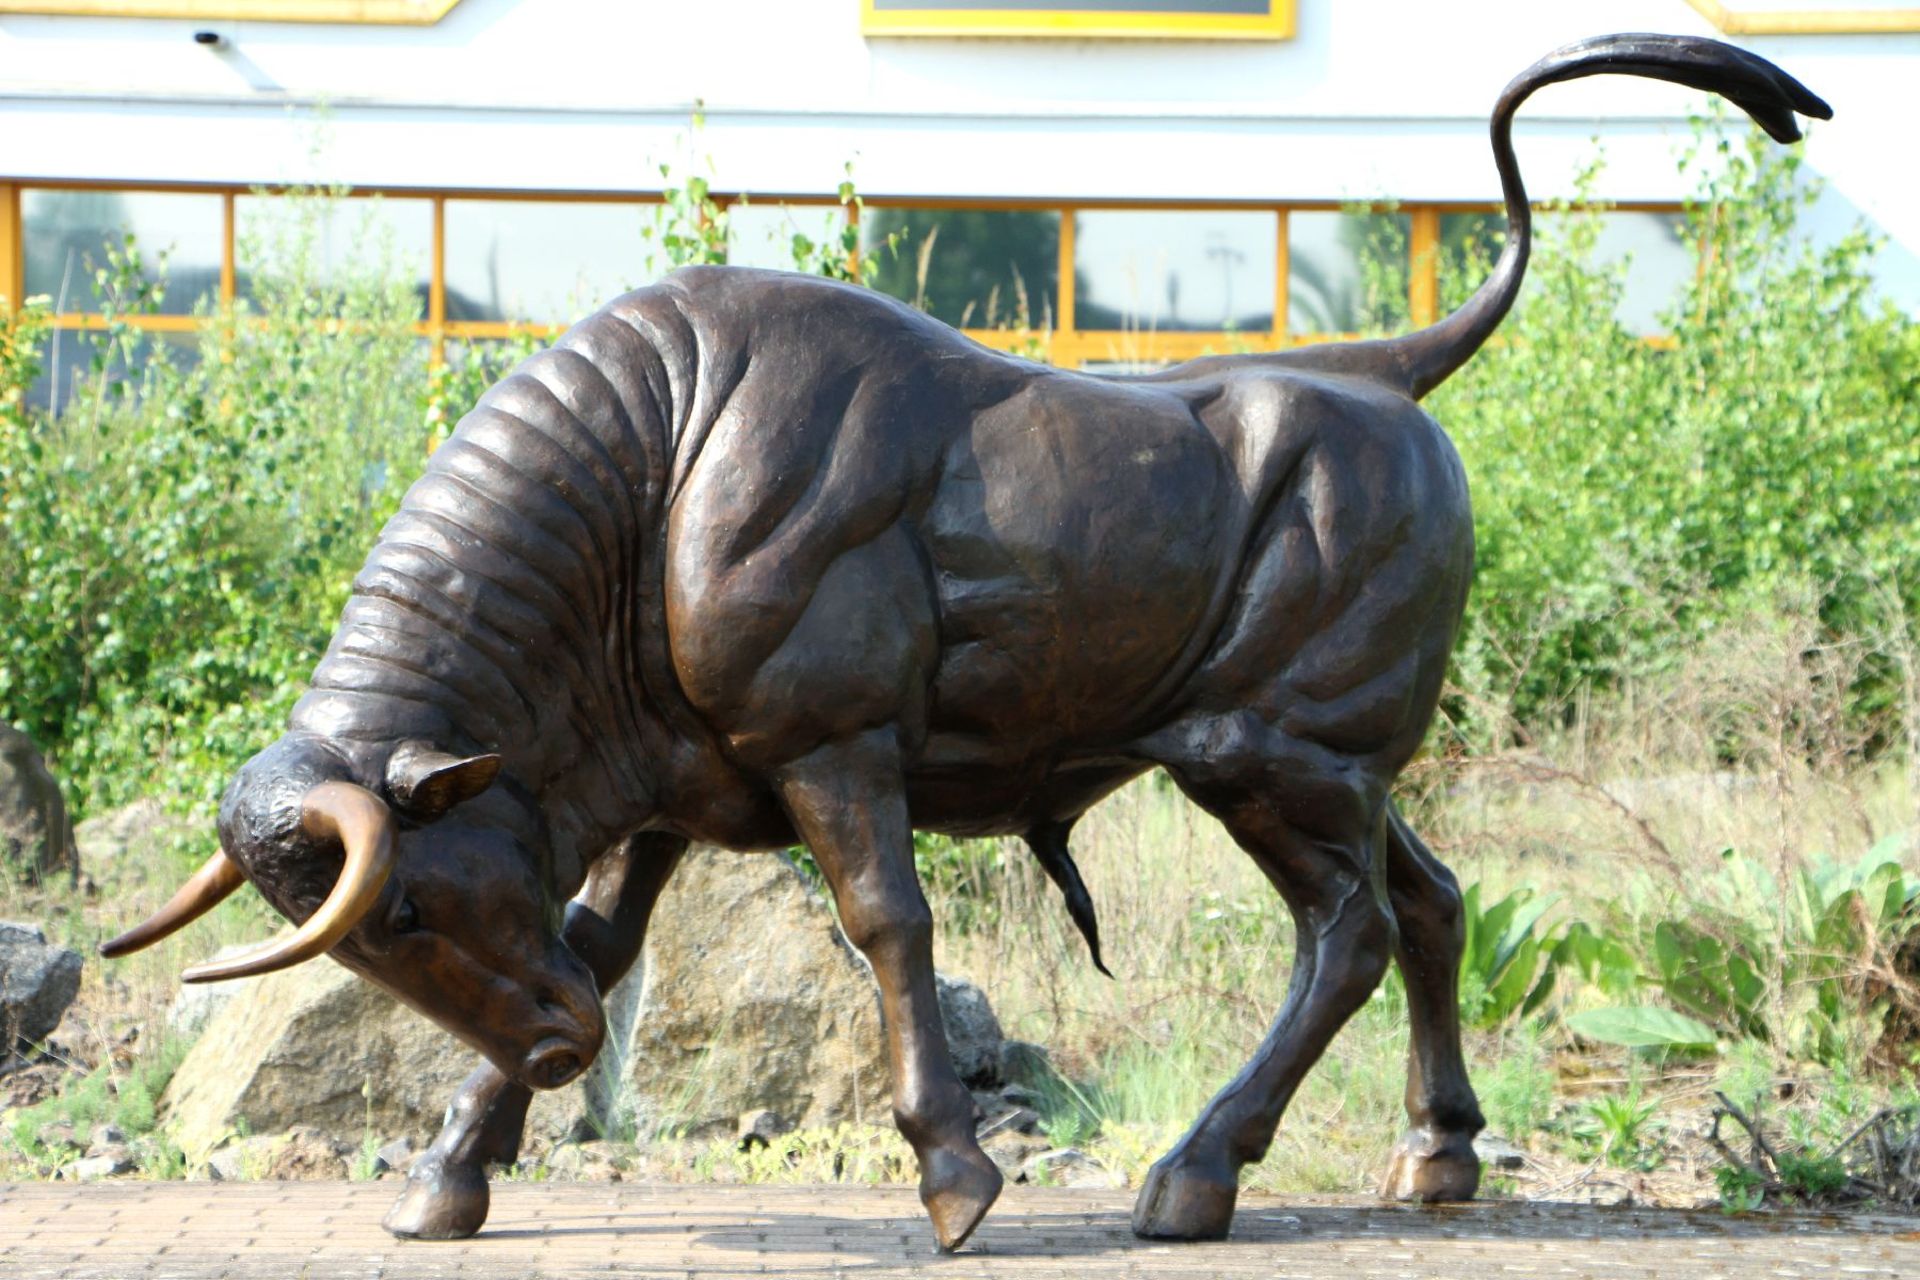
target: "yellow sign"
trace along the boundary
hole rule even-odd
[[[1082,38],[1160,38],[1282,40],[1294,36],[1296,0],[862,0],[862,32],[870,36],[1001,36]]]

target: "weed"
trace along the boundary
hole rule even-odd
[[[1521,1140],[1529,1134],[1546,1126],[1551,1116],[1555,1094],[1556,1081],[1539,1022],[1521,1022],[1496,1045],[1494,1055],[1476,1070],[1474,1080],[1485,1118],[1493,1131],[1512,1140]]]
[[[1642,1169],[1651,1167],[1656,1155],[1652,1141],[1665,1124],[1657,1119],[1658,1101],[1644,1096],[1637,1075],[1630,1082],[1624,1094],[1606,1094],[1589,1099],[1574,1112],[1568,1127],[1570,1135],[1593,1155],[1614,1167]]]
[[[1763,1175],[1743,1166],[1721,1165],[1714,1170],[1719,1203],[1722,1212],[1731,1215],[1755,1211],[1764,1204],[1766,1193],[1766,1180]]]

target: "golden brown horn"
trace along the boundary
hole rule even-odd
[[[148,920],[112,940],[99,944],[98,951],[105,958],[116,958],[145,948],[172,934],[211,910],[245,883],[245,876],[237,864],[222,851],[216,853]]]
[[[264,974],[296,965],[329,949],[349,933],[378,900],[397,862],[394,818],[385,803],[363,787],[343,782],[324,782],[309,791],[303,804],[302,831],[317,840],[337,841],[346,852],[341,874],[327,900],[289,936],[227,961],[207,962],[188,969],[182,976],[185,982],[211,982]]]

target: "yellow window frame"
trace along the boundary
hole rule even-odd
[[[0,14],[34,14],[62,16],[256,21],[260,22],[426,26],[438,23],[460,0],[0,0]]]
[[[861,32],[868,36],[899,37],[1016,37],[1271,40],[1291,39],[1296,33],[1296,0],[1271,0],[1265,14],[1227,14],[1010,8],[992,9],[944,7],[934,0],[915,10],[880,9],[874,0],[861,0]]]
[[[877,197],[864,202],[871,208],[1049,210],[1060,213],[1057,310],[1053,329],[967,329],[966,335],[994,349],[1039,353],[1054,364],[1072,368],[1088,362],[1156,364],[1236,351],[1270,351],[1355,336],[1348,334],[1292,334],[1287,331],[1290,272],[1289,213],[1340,210],[1351,206],[1334,201],[1216,201],[912,199]],[[1075,215],[1083,210],[1242,210],[1274,212],[1277,221],[1275,313],[1267,331],[1082,330],[1077,326],[1075,287]],[[485,198],[541,203],[660,202],[659,193],[355,188],[347,195],[430,199],[433,203],[428,313],[412,330],[429,341],[434,363],[443,362],[445,342],[500,339],[523,333],[552,338],[567,328],[564,323],[534,320],[454,321],[445,315],[445,203],[450,199]],[[222,304],[232,303],[236,295],[235,199],[261,189],[243,186],[144,182],[27,182],[0,177],[0,312],[20,305],[24,283],[23,189],[205,192],[221,195],[221,260],[217,297]],[[1409,303],[1411,323],[1421,327],[1437,319],[1440,219],[1448,212],[1499,212],[1500,205],[1478,203],[1397,205],[1410,219]],[[189,315],[123,316],[131,327],[157,332],[191,332],[204,321]],[[755,202],[841,209],[852,220],[858,206],[842,206],[831,196],[757,196]],[[52,317],[55,326],[68,330],[104,330],[107,318],[96,312],[74,311]],[[1606,207],[1629,212],[1678,212],[1682,206],[1665,202],[1619,202]],[[1671,338],[1652,337],[1650,345],[1670,345]],[[742,197],[715,193],[727,205]]]
[[[1920,32],[1920,8],[1880,9],[1808,8],[1793,10],[1744,10],[1713,0],[1686,0],[1690,5],[1723,33],[1734,35],[1894,34]]]

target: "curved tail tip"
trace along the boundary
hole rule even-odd
[[[1762,103],[1734,98],[1777,143],[1788,144],[1799,141],[1804,135],[1795,114],[1817,120],[1830,120],[1833,115],[1831,106],[1793,78],[1776,70],[1776,84],[1781,96]]]

